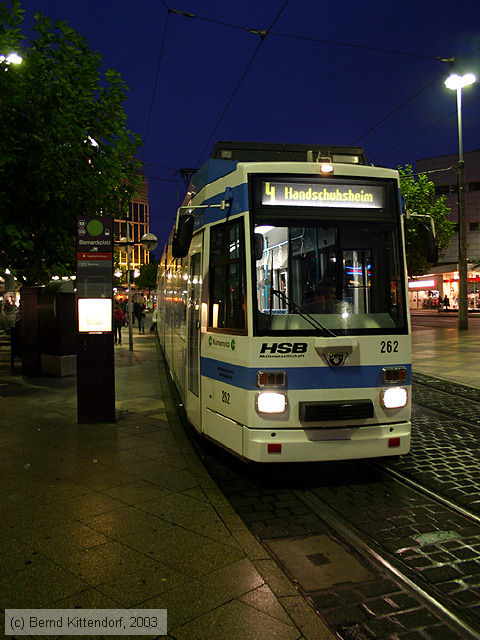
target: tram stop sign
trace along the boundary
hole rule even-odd
[[[77,276],[76,280],[78,304],[78,331],[86,332],[112,331],[112,298],[113,276],[113,249],[114,245],[113,232],[113,222],[111,218],[96,218],[78,217],[77,222]]]
[[[113,254],[114,242],[112,217],[90,217],[78,216],[77,221],[77,232],[76,236],[78,324],[77,343],[77,414],[79,423],[108,422],[115,422],[115,395],[113,329]]]

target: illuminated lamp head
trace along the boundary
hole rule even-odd
[[[334,167],[332,163],[326,162],[322,162],[320,165],[320,172],[324,175],[329,175],[333,174],[334,170]]]

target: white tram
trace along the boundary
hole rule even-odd
[[[181,395],[189,421],[201,433],[244,459],[264,462],[326,461],[406,454],[410,448],[411,414],[411,345],[401,204],[397,171],[367,166],[362,148],[249,143],[218,142],[208,162],[194,175],[159,266],[157,329],[168,367]]]

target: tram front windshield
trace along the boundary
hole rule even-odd
[[[262,221],[254,225],[256,304],[256,332],[260,335],[297,333],[319,335],[353,335],[369,333],[405,333],[407,327],[403,278],[403,265],[397,228],[392,223],[350,221],[341,223],[309,220],[289,226],[284,219],[279,224],[262,216]]]

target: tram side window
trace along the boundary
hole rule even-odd
[[[245,251],[244,242],[243,221],[212,226],[210,236],[210,254],[209,287],[210,294],[209,307],[209,327],[216,329],[227,329],[244,330],[246,325],[245,316],[245,268],[244,259]]]

